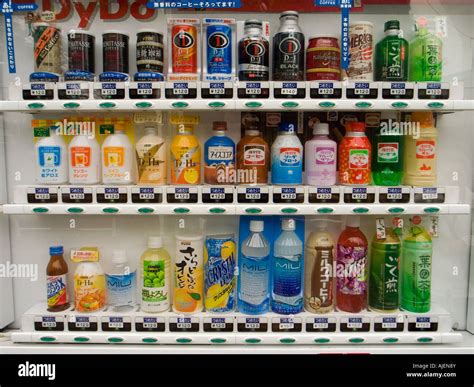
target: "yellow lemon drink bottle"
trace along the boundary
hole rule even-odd
[[[193,133],[193,126],[188,124],[179,124],[177,130],[177,134],[173,139],[171,146],[171,184],[182,185],[195,185],[200,183],[201,167],[201,150],[199,142],[197,138]]]
[[[205,307],[208,312],[219,313],[232,312],[236,306],[236,278],[235,274],[236,262],[236,247],[233,235],[220,235],[216,236],[206,236],[204,255],[205,297]]]

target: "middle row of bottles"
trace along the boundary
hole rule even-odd
[[[297,124],[288,120],[280,124],[277,136],[270,147],[257,126],[248,125],[237,145],[227,134],[227,122],[213,122],[213,134],[202,146],[195,133],[195,125],[188,123],[177,124],[174,137],[168,143],[163,135],[158,133],[156,125],[146,125],[139,140],[133,146],[129,133],[124,124],[117,123],[103,136],[101,147],[93,133],[78,134],[72,137],[64,133],[58,133],[58,127],[35,128],[36,144],[36,182],[40,184],[119,184],[161,185],[169,183],[175,185],[216,184],[258,184],[331,186],[336,184],[396,186],[402,184],[417,186],[433,186],[437,183],[436,162],[438,132],[434,124],[433,114],[429,112],[413,112],[408,122],[398,122],[397,115],[392,113],[382,113],[381,123],[372,136],[366,136],[366,123],[350,121],[345,124],[345,136],[337,143],[330,135],[330,126],[326,123],[316,123],[313,127],[313,136],[303,144],[298,134]],[[405,133],[403,123],[412,130]]]
[[[129,261],[126,251],[116,249],[106,261],[108,265],[105,275],[101,266],[97,247],[71,250],[71,259],[78,264],[74,274],[74,306],[79,313],[100,311],[108,304],[114,311],[131,311],[138,302],[143,312],[156,313],[168,311],[172,308],[175,313],[193,313],[205,310],[212,313],[227,313],[237,310],[241,313],[255,315],[271,311],[285,315],[296,314],[305,310],[311,313],[329,313],[335,308],[341,312],[358,313],[367,309],[387,313],[403,310],[420,313],[429,312],[431,304],[432,237],[422,223],[421,217],[412,217],[404,229],[401,218],[392,219],[393,226],[385,225],[384,219],[377,219],[376,230],[369,251],[369,242],[360,227],[360,217],[352,216],[346,218],[345,227],[336,240],[334,233],[334,221],[317,219],[315,223],[309,223],[302,217],[241,217],[237,242],[234,233],[204,234],[195,231],[177,231],[173,239],[175,245],[170,256],[161,236],[148,236],[148,247],[142,254],[139,262]],[[47,267],[48,310],[54,312],[69,308],[67,293],[67,278],[68,266],[63,258],[64,250],[62,246],[50,247],[51,259]],[[305,238],[305,227],[310,229]]]

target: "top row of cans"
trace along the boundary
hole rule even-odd
[[[426,19],[419,19],[417,25],[417,35],[410,45],[403,37],[399,21],[391,20],[385,23],[385,37],[374,47],[373,41],[374,27],[371,22],[352,22],[349,27],[349,38],[343,38],[342,45],[348,45],[350,63],[347,70],[341,71],[341,51],[338,37],[325,34],[309,38],[306,46],[305,37],[298,23],[299,15],[294,11],[286,11],[280,15],[280,26],[273,38],[272,52],[270,52],[270,32],[269,23],[254,19],[236,23],[234,19],[182,19],[168,18],[168,44],[166,56],[163,34],[152,30],[138,31],[136,38],[136,63],[138,72],[134,76],[135,81],[164,81],[165,55],[168,62],[167,77],[169,81],[195,81],[200,79],[201,72],[204,81],[233,81],[237,78],[242,81],[305,81],[323,80],[330,81],[348,80],[383,81],[441,81],[442,63],[442,40],[428,31]],[[61,30],[47,23],[35,23],[34,28],[35,52],[35,72],[30,77],[31,81],[58,81],[62,74],[61,55]],[[63,75],[66,81],[92,81],[95,77],[95,36],[85,31],[69,31],[68,36],[68,71]],[[129,47],[130,36],[120,31],[107,31],[102,34],[103,71],[99,76],[99,81],[128,81],[130,72]],[[272,73],[270,78],[270,55],[272,59]],[[234,46],[238,36],[237,51]],[[423,50],[423,43],[430,50]]]

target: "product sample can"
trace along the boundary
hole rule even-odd
[[[172,47],[172,73],[192,73],[194,74],[198,72],[198,53],[197,44],[198,34],[197,29],[195,26],[187,24],[178,24],[173,26],[171,31]]]
[[[350,41],[350,49],[349,53],[350,57],[350,62],[347,74],[349,80],[360,80],[373,81],[374,77],[373,64],[373,24],[369,22],[357,22],[351,24],[349,29]]]
[[[203,253],[204,245],[202,236],[189,237],[176,235],[176,248],[174,264],[174,268],[175,284],[173,298],[173,310],[178,313],[189,313],[200,312],[203,308]]]
[[[103,33],[103,72],[112,72],[129,73],[129,36],[119,32],[112,31]]]
[[[229,312],[234,311],[236,304],[236,278],[235,274],[236,260],[236,247],[233,235],[219,235],[215,236],[206,236],[204,255],[205,295],[204,294],[206,311],[218,313]]]
[[[81,31],[75,31],[73,30],[68,33],[68,67],[69,71],[82,71],[94,74],[95,72],[95,36],[89,33]]]
[[[34,49],[35,67],[35,72],[49,72],[57,74],[62,74],[61,65],[61,30],[46,23],[34,23],[33,26]]]
[[[163,39],[163,35],[154,31],[147,30],[145,31],[141,31],[137,33],[136,53],[137,68],[139,72],[145,72],[149,71],[154,72],[163,73],[164,60]]]
[[[341,53],[337,37],[325,36],[319,36],[317,37],[310,38],[306,57],[306,79],[310,81],[319,80],[323,80],[340,81],[340,63]]]
[[[207,44],[207,74],[230,74],[232,71],[232,53],[233,49],[232,38],[232,28],[225,24],[212,24],[207,26],[206,32]]]

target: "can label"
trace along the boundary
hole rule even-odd
[[[44,26],[35,26],[33,34],[34,40],[35,71],[44,72],[49,72],[57,74],[61,74],[61,33],[60,29],[50,26]]]
[[[75,32],[68,34],[68,59],[69,71],[74,71],[87,72],[91,74],[95,74],[95,37],[91,35]]]
[[[52,276],[47,276],[47,303],[49,308],[51,308],[63,305],[67,303],[67,296],[66,285],[67,281],[65,273],[64,275]]]
[[[347,73],[350,80],[366,80],[370,81],[373,80],[373,28],[371,25],[363,24],[355,24],[350,26],[350,64]]]
[[[340,68],[341,66],[340,62],[341,54],[337,38],[325,37],[320,37],[318,38],[314,38],[310,40],[306,57],[306,74],[307,80],[330,80],[339,81],[340,77]]]
[[[299,32],[280,32],[275,35],[273,39],[273,79],[276,81],[304,81],[304,62],[305,58],[304,47],[304,35]]]
[[[173,73],[197,73],[198,69],[197,31],[196,27],[189,25],[174,25],[172,28],[172,69]]]
[[[380,163],[398,163],[399,161],[399,143],[379,143],[378,146],[377,161]]]
[[[103,35],[103,72],[110,72],[129,73],[129,37],[126,35],[118,33],[107,33]]]
[[[232,71],[232,53],[233,49],[232,44],[232,29],[226,25],[211,25],[207,27],[207,72],[210,74],[230,74]]]
[[[352,169],[368,169],[369,163],[369,150],[367,149],[350,149],[349,152],[349,168]]]
[[[267,40],[263,38],[252,38],[248,37],[241,40],[239,44],[239,80],[244,81],[269,81],[269,44]]]
[[[139,32],[137,35],[137,45],[136,50],[137,68],[139,72],[153,71],[154,72],[163,73],[164,58],[163,47],[163,35],[153,32]]]
[[[233,237],[206,237],[204,256],[205,280],[205,306],[207,311],[214,312],[228,312],[235,309],[236,301],[235,289],[236,283],[235,271],[236,263],[236,245]]]
[[[400,244],[384,244],[382,248],[376,248],[373,244],[370,267],[369,290],[369,306],[376,309],[385,310],[397,309],[399,305],[399,266],[400,252],[401,248]]]

